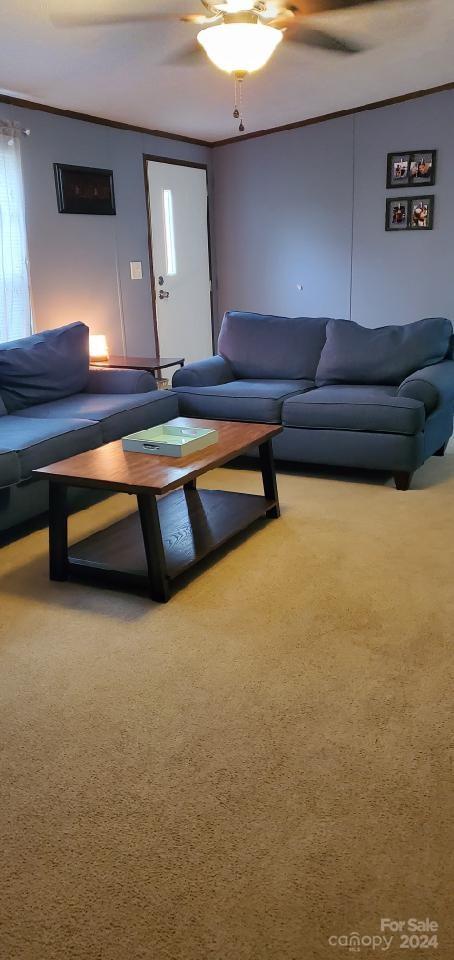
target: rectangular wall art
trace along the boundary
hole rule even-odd
[[[436,150],[422,150],[420,151],[412,151],[392,153],[388,154],[387,167],[387,185],[389,189],[394,188],[427,186],[435,185],[436,165]]]
[[[434,208],[434,195],[419,197],[409,197],[389,198],[386,202],[386,230],[391,231],[414,230],[412,231],[430,230],[433,228]]]
[[[58,209],[60,213],[71,214],[116,215],[113,181],[113,171],[102,169],[69,165],[54,163],[54,171],[57,195]]]

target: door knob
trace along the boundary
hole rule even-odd
[[[161,289],[159,292],[159,299],[161,299],[161,300],[169,298],[169,292],[165,291]]]

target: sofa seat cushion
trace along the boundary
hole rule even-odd
[[[8,486],[17,482],[21,479],[19,459],[16,452],[9,449],[2,449],[3,445],[0,436],[0,489]]]
[[[313,381],[305,380],[250,380],[244,379],[207,387],[189,387],[173,388],[179,399],[180,415],[226,420],[273,423],[280,423],[282,406],[285,398],[299,392],[313,388]]]
[[[21,412],[20,416],[42,419],[53,418],[70,418],[90,420],[100,424],[103,442],[109,442],[118,439],[129,433],[165,422],[178,415],[178,407],[175,395],[169,391],[153,391],[148,393],[127,395],[115,394],[109,395],[81,393],[50,403],[38,405]]]
[[[102,443],[102,435],[98,424],[85,420],[66,418],[39,420],[16,415],[11,415],[0,420],[0,449],[7,450],[16,454],[19,462],[20,480],[30,476],[32,470],[93,448]]]
[[[337,385],[322,387],[286,400],[283,407],[282,421],[284,426],[289,426],[319,429],[344,430],[414,435],[423,430],[425,422],[425,409],[421,402],[396,396],[397,388],[381,386],[351,386]]]

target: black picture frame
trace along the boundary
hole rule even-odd
[[[409,230],[419,232],[433,229],[434,217],[435,195],[423,195],[416,197],[410,197]],[[422,208],[420,217],[415,217],[415,212],[419,205],[427,207],[427,214],[424,218],[424,211]]]
[[[427,195],[398,197],[391,197],[386,199],[386,208],[385,229],[389,232],[419,232],[433,230],[434,218],[435,195],[431,194]],[[419,205],[421,205],[421,215],[424,211],[424,206],[428,209],[425,217],[421,216],[417,219],[415,215]],[[396,212],[400,206],[402,215],[396,220]]]
[[[54,172],[59,213],[65,214],[115,215],[116,213],[113,177],[113,171],[106,169],[54,163]]]
[[[390,232],[400,232],[408,230],[410,198],[408,197],[394,197],[386,199],[386,206],[385,229]],[[396,215],[392,208],[396,210],[400,207],[402,211],[401,218],[398,223],[395,219]]]
[[[421,150],[395,151],[387,155],[387,180],[386,184],[388,189],[417,188],[434,186],[436,181],[437,151],[433,149]],[[418,175],[417,169],[424,161],[430,164],[430,170],[426,176]],[[396,176],[396,167],[401,167],[401,176]]]

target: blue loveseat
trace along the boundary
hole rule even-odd
[[[0,532],[47,510],[48,502],[47,481],[30,476],[34,469],[120,438],[127,433],[160,423],[178,415],[177,398],[168,391],[157,391],[154,377],[147,372],[89,367],[88,328],[80,322],[12,342],[0,344]],[[74,503],[82,495],[75,492]]]
[[[284,430],[273,442],[276,457],[285,460],[387,471],[393,474],[398,489],[408,489],[413,471],[433,454],[442,454],[452,432],[454,401],[454,372],[452,323],[444,318],[429,318],[405,325],[368,329],[350,321],[324,318],[287,318],[229,311],[223,319],[216,356],[184,367],[173,376],[173,389],[178,394],[180,414],[187,416],[282,423]]]

